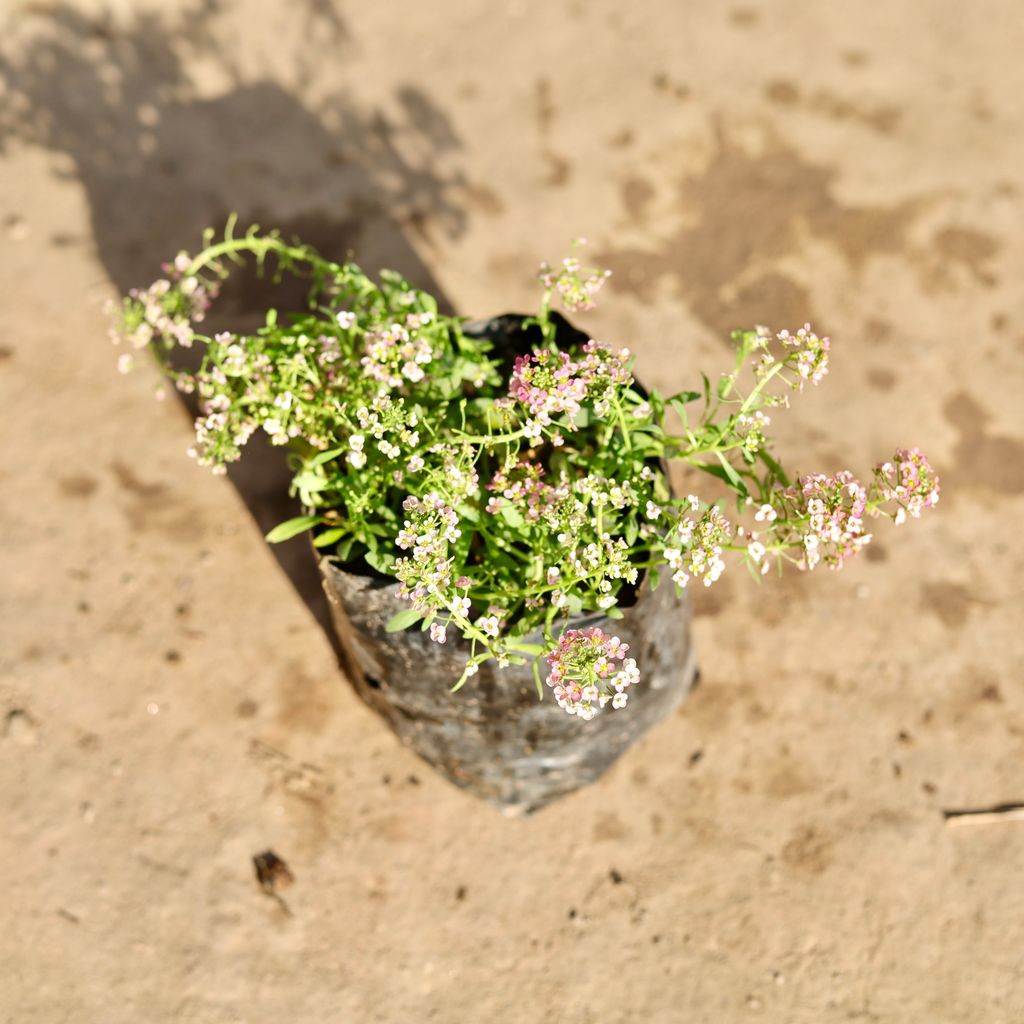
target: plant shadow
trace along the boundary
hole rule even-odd
[[[119,294],[149,284],[178,250],[195,251],[205,228],[221,229],[232,212],[242,227],[255,223],[296,236],[337,261],[355,256],[368,272],[391,267],[450,307],[413,244],[429,245],[431,233],[459,234],[466,224],[465,199],[475,193],[454,165],[462,144],[443,111],[415,86],[401,86],[384,109],[368,109],[349,93],[324,86],[323,73],[343,69],[351,44],[347,28],[328,0],[295,0],[274,54],[272,75],[247,65],[244,48],[232,47],[224,18],[231,12],[217,0],[199,0],[179,12],[85,13],[61,4],[14,15],[0,50],[0,152],[13,139],[54,152],[56,173],[80,181],[89,202],[93,246]],[[228,476],[261,532],[301,511],[288,493],[290,477],[285,451],[254,438]],[[318,571],[304,537],[271,548],[279,564],[338,651]],[[262,322],[267,293],[244,274],[227,287],[210,315],[209,329],[249,329]],[[283,308],[302,306],[305,291],[281,286],[273,296]],[[77,244],[75,238],[60,236],[55,244]]]

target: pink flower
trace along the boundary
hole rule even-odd
[[[909,515],[917,519],[923,510],[934,507],[938,503],[940,492],[939,480],[925,455],[918,448],[908,449],[897,449],[891,462],[884,463],[876,467],[875,472],[878,492],[881,499],[895,501],[899,506],[894,516],[894,521],[899,526]]]
[[[626,689],[639,682],[640,674],[634,659],[625,660],[620,671],[612,673],[613,660],[622,661],[628,648],[618,637],[608,637],[598,626],[582,630],[571,629],[562,634],[555,649],[549,652],[546,657],[549,667],[547,682],[554,692],[557,702],[568,713],[589,721],[597,712],[596,704],[603,708],[609,701],[615,710],[625,706]]]

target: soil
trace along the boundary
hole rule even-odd
[[[0,872],[5,884],[0,956],[0,1020],[28,1024],[498,1021],[518,1024],[944,1022],[1016,1024],[1024,1019],[1024,824],[1011,814],[948,820],[943,813],[1024,802],[1020,530],[1024,485],[1023,235],[1024,23],[1017,0],[870,4],[469,1],[410,5],[222,0],[10,0],[0,14],[0,334],[2,605],[0,622]],[[175,398],[154,402],[155,368],[118,376],[103,304],[159,275],[159,264],[235,211],[373,269],[396,267],[470,317],[534,305],[537,263],[560,258],[577,235],[614,275],[582,328],[637,352],[639,377],[666,391],[727,364],[729,329],[810,321],[833,338],[832,374],[776,421],[780,451],[801,471],[867,470],[899,445],[921,445],[944,474],[940,509],[917,524],[880,530],[863,558],[846,569],[754,585],[739,571],[695,597],[702,686],[596,784],[524,820],[509,820],[434,776],[360,703],[338,670],[315,570],[302,538],[271,551],[261,534],[290,513],[272,450],[260,450],[229,479],[211,477],[188,461],[189,417]],[[227,297],[222,316],[243,316],[253,297],[242,287]]]

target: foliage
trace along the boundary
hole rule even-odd
[[[788,561],[807,571],[823,561],[835,569],[870,541],[866,520],[886,516],[898,524],[938,501],[938,479],[920,451],[899,449],[865,488],[849,473],[790,478],[769,448],[770,414],[828,373],[829,340],[805,328],[773,334],[763,327],[735,333],[736,362],[714,382],[702,374],[700,388],[669,396],[643,390],[632,378],[633,356],[593,340],[566,346],[550,304],[555,298],[572,313],[589,307],[608,274],[583,268],[575,255],[540,272],[543,294],[538,316],[525,322],[540,341],[514,359],[391,271],[373,281],[354,264],[328,261],[308,247],[254,229],[236,238],[232,224],[220,242],[208,233],[197,257],[181,253],[165,269],[166,277],[124,299],[118,334],[129,346],[120,367],[130,370],[134,351],[151,347],[178,388],[200,400],[193,456],[221,473],[258,429],[294,453],[293,487],[309,514],[280,525],[267,538],[275,542],[312,529],[317,547],[396,578],[410,608],[392,620],[394,630],[418,625],[443,644],[452,628],[468,642],[468,659],[457,689],[489,657],[503,665],[533,660],[536,675],[545,654],[556,699],[568,712],[591,718],[598,706],[621,707],[640,674],[635,664],[613,672],[611,660],[625,651],[618,638],[567,628],[580,612],[598,610],[615,619],[645,577],[654,586],[665,573],[676,587],[716,582],[731,555],[760,575]],[[297,274],[309,281],[309,308],[283,315],[269,308],[264,326],[252,334],[200,333],[204,314],[231,266],[247,256],[272,275]],[[664,468],[673,459],[701,469],[728,486],[747,525],[730,523],[719,504],[671,494]],[[177,369],[173,351],[197,346],[202,354],[196,371]],[[543,645],[529,638],[540,629]]]

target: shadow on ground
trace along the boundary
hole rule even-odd
[[[254,223],[300,238],[335,260],[355,255],[370,273],[389,266],[437,296],[440,291],[409,241],[430,229],[456,236],[466,223],[460,197],[468,185],[457,171],[443,170],[461,144],[443,112],[415,87],[400,87],[388,111],[363,109],[354,97],[335,91],[313,103],[303,101],[327,52],[334,72],[352,44],[345,25],[323,0],[302,0],[290,6],[289,33],[275,57],[275,78],[242,66],[220,31],[227,11],[215,0],[203,0],[183,12],[85,15],[64,5],[16,18],[17,43],[0,56],[0,148],[14,139],[58,153],[56,174],[72,174],[84,187],[90,207],[94,246],[119,293],[160,277],[160,265],[182,248],[194,252],[205,227],[221,228],[233,211],[242,226]],[[262,532],[299,511],[287,494],[290,475],[283,450],[255,442],[228,475]],[[272,549],[285,573],[333,642],[326,604],[306,541],[300,538]],[[227,286],[210,319],[212,329],[256,327],[267,292],[244,276]],[[300,307],[305,290],[280,286],[273,296],[278,305]],[[56,245],[77,245],[87,240],[59,235]],[[203,67],[201,82],[185,68]]]

